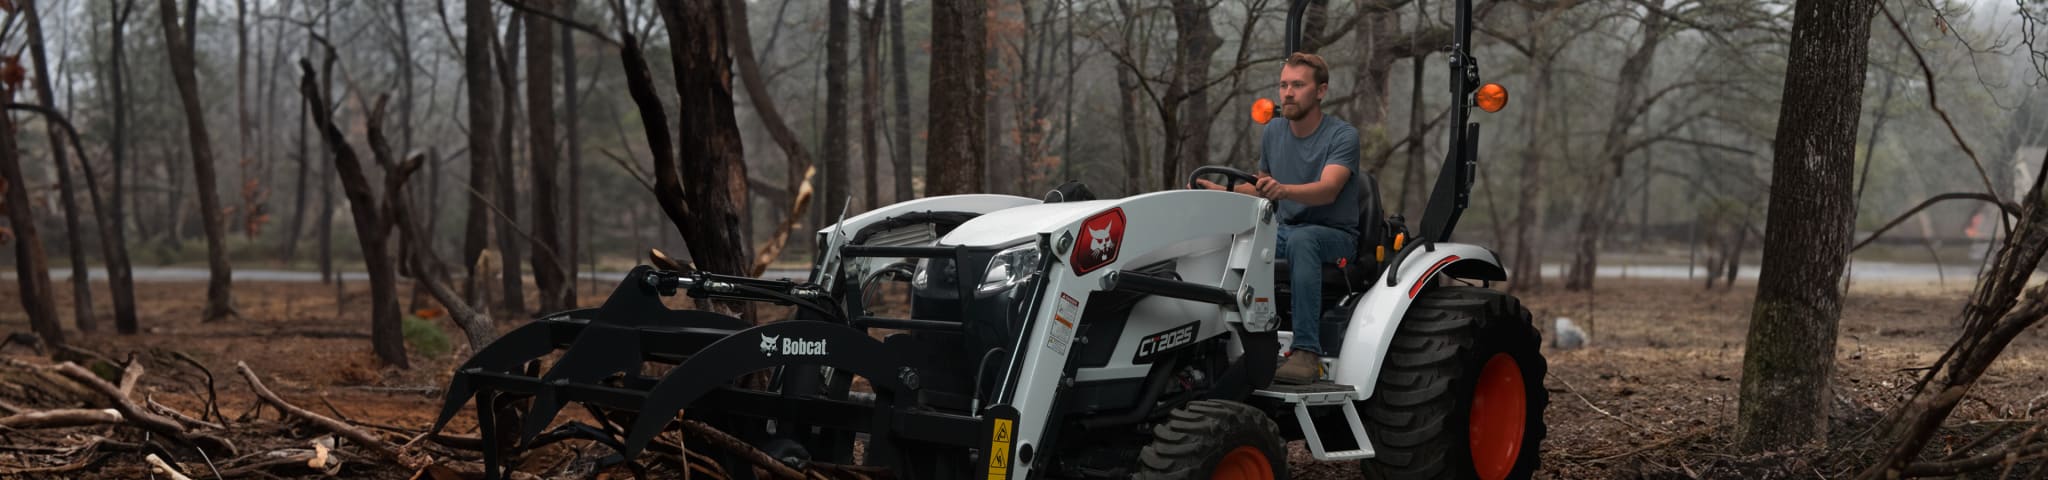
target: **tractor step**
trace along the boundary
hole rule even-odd
[[[1356,403],[1365,399],[1355,386],[1321,382],[1304,385],[1273,385],[1265,389],[1255,390],[1253,396],[1273,399],[1291,406],[1296,420],[1313,457],[1320,461],[1338,461],[1371,458],[1375,453],[1363,427]],[[1356,448],[1332,451],[1326,448],[1325,433],[1342,434],[1346,432],[1320,432],[1314,417],[1310,412],[1311,407],[1329,408],[1334,407],[1342,412],[1344,426]]]

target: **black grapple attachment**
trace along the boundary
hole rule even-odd
[[[917,375],[908,358],[857,328],[848,326],[823,290],[811,284],[664,270],[642,265],[632,270],[602,306],[548,315],[512,330],[479,350],[456,371],[432,431],[439,431],[474,397],[479,431],[485,442],[486,478],[499,478],[505,455],[572,438],[590,439],[611,447],[617,454],[599,461],[602,465],[631,460],[680,417],[703,420],[750,441],[761,441],[771,428],[784,439],[810,443],[818,448],[843,448],[856,432],[869,433],[865,459],[870,464],[897,464],[895,441],[969,445],[982,425],[975,417],[946,414],[916,407]],[[757,301],[799,306],[825,319],[789,320],[754,326],[736,317],[710,311],[669,309],[660,298],[682,291],[695,298]],[[499,404],[516,399],[530,399],[515,442],[500,430]],[[570,404],[583,405],[597,425],[573,421],[550,430],[557,413]],[[742,388],[736,380],[763,369],[778,374],[769,389]],[[847,391],[853,377],[864,378],[873,390],[872,400],[850,399]],[[558,349],[564,352],[537,377],[533,366]]]

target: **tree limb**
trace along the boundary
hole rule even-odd
[[[260,399],[287,414],[304,419],[327,431],[341,436],[389,460],[402,464],[409,464],[409,460],[392,445],[350,425],[301,408],[284,401],[262,384],[253,370],[243,362],[237,362],[236,367]]]

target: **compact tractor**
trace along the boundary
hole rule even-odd
[[[1145,478],[1287,478],[1290,441],[1301,440],[1315,461],[1357,461],[1368,477],[1400,479],[1527,479],[1538,465],[1548,395],[1538,332],[1515,297],[1487,288],[1507,275],[1491,249],[1449,241],[1473,186],[1479,126],[1467,120],[1470,106],[1496,111],[1506,99],[1498,85],[1482,86],[1470,51],[1471,0],[1457,0],[1450,68],[1450,149],[1418,230],[1410,233],[1400,217],[1385,218],[1371,175],[1357,174],[1364,200],[1359,254],[1336,265],[1293,265],[1276,258],[1277,207],[1266,199],[1224,191],[1189,189],[1094,200],[1081,188],[1063,188],[1043,199],[1001,195],[954,195],[913,200],[846,217],[818,232],[816,262],[806,281],[770,280],[644,265],[633,269],[602,306],[544,315],[478,350],[454,375],[434,429],[442,428],[472,400],[486,448],[486,477],[497,478],[508,454],[567,438],[591,438],[617,452],[600,463],[628,464],[680,421],[710,427],[788,464],[864,465],[906,479]],[[1288,268],[1324,269],[1322,379],[1307,385],[1276,385],[1273,374],[1290,338]],[[758,324],[711,310],[669,309],[661,299],[677,294],[708,302],[759,302],[796,307],[794,318]],[[1255,181],[1252,174],[1211,165],[1191,174],[1230,183]],[[1288,51],[1295,51],[1306,0],[1295,0],[1288,16]],[[754,471],[735,454],[717,458],[733,477],[751,477]],[[573,404],[590,414],[556,427],[556,415]]]

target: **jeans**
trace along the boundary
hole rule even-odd
[[[1356,238],[1353,234],[1327,226],[1308,224],[1281,225],[1278,230],[1278,256],[1290,262],[1291,301],[1293,334],[1292,349],[1310,351],[1320,356],[1325,353],[1319,338],[1323,273],[1320,265],[1336,263],[1340,259],[1352,257],[1356,251]]]

